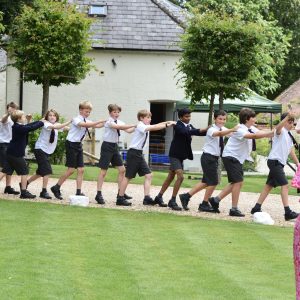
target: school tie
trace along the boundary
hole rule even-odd
[[[49,143],[53,144],[52,143],[54,142],[55,136],[55,131],[56,130],[52,129],[50,134]]]
[[[219,139],[220,155],[222,155],[224,148],[224,141],[223,136],[220,136]],[[219,131],[222,131],[222,128],[220,128]]]
[[[143,149],[145,144],[147,140],[148,134],[148,130],[146,133],[145,139],[142,145],[142,149]]]
[[[91,136],[89,131],[87,127],[86,128],[84,135],[82,136],[80,141],[82,141],[84,138],[87,132],[89,137],[91,140]],[[83,119],[86,124],[86,119],[85,118]]]
[[[117,131],[118,137],[120,137],[120,130],[118,128]],[[114,123],[117,124],[117,120],[114,120]]]
[[[295,149],[299,150],[299,147],[297,142],[294,137],[291,133],[292,132],[288,131],[288,134],[291,138],[294,145]]]
[[[252,139],[252,151],[256,151],[256,143],[255,139]],[[251,133],[255,133],[250,129],[247,130]]]

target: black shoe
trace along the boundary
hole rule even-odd
[[[17,191],[16,191],[11,187],[10,186],[6,186],[4,190],[4,194],[8,194],[17,195],[21,193]]]
[[[179,196],[182,206],[184,210],[189,210],[188,205],[188,203],[190,199],[190,197],[188,193],[183,193],[185,194],[180,194]]]
[[[131,206],[132,204],[132,203],[126,200],[125,197],[121,196],[118,196],[117,198],[116,205],[123,206]]]
[[[85,194],[81,192],[80,193],[76,193],[76,196],[85,196]]]
[[[230,216],[239,217],[245,217],[245,214],[241,213],[241,211],[237,209],[230,209],[229,214]]]
[[[300,214],[295,212],[291,210],[289,212],[284,214],[285,220],[288,221],[294,219],[296,219],[299,215]]]
[[[254,206],[251,210],[251,214],[253,214],[257,212],[262,212],[261,208],[257,208]]]
[[[183,209],[175,202],[177,201],[169,201],[168,206],[170,208],[173,210],[177,211],[181,211]]]
[[[32,199],[36,197],[36,195],[31,194],[29,191],[25,190],[22,194],[21,192],[20,198],[23,199]]]
[[[143,205],[148,205],[152,206],[156,204],[155,203],[154,200],[150,197],[145,197],[143,200]]]
[[[47,193],[49,192],[45,191],[43,193],[43,190],[40,194],[40,198],[48,199],[52,199],[52,197]]]
[[[95,198],[96,202],[101,205],[104,205],[105,203],[104,199],[102,195],[97,194]]]
[[[128,200],[132,199],[133,198],[125,193],[124,196],[125,199]]]
[[[198,211],[208,212],[215,213],[214,209],[211,206],[208,202],[202,202],[199,206]]]
[[[213,209],[216,213],[220,213],[219,207],[219,203],[216,201],[214,197],[212,197],[208,199],[209,202]]]
[[[63,199],[61,195],[60,189],[55,186],[53,186],[50,188],[52,192],[57,199],[61,200]]]
[[[163,198],[159,196],[156,196],[154,200],[154,205],[159,205],[161,207],[167,207],[167,204],[163,202]]]

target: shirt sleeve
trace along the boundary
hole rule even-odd
[[[207,131],[206,135],[210,137],[213,137],[213,133],[217,131],[217,129],[212,127],[210,127]]]
[[[138,124],[136,129],[140,132],[143,133],[145,132],[148,126],[149,125],[145,125],[145,124],[141,122],[141,123]]]
[[[78,126],[78,125],[82,120],[80,118],[76,117],[75,116],[72,120],[72,124],[76,126]]]

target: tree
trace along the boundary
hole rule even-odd
[[[262,23],[246,22],[238,16],[219,15],[213,12],[209,12],[204,14],[194,14],[184,35],[182,41],[183,55],[178,67],[183,76],[182,78],[187,96],[190,97],[193,103],[201,101],[201,99],[210,99],[210,106],[212,111],[215,94],[219,96],[219,108],[223,109],[223,99],[227,98],[244,97],[248,92],[248,88],[254,85],[260,86],[261,91],[270,88],[263,79],[267,71],[271,74],[271,65],[273,61],[267,43],[269,39],[269,28]],[[269,83],[273,78],[269,77]]]
[[[3,18],[3,14],[0,10],[0,34],[5,31],[3,30],[5,29],[3,24],[2,23]]]
[[[91,59],[85,55],[90,48],[89,31],[91,21],[81,13],[77,12],[75,7],[64,2],[41,0],[35,0],[31,7],[27,6],[23,6],[20,15],[15,18],[10,33],[11,38],[8,48],[9,54],[13,59],[13,66],[24,73],[24,81],[33,81],[37,84],[43,87],[42,115],[48,110],[49,90],[50,86],[59,86],[62,84],[78,84],[86,75],[91,68]]]
[[[280,86],[272,95],[273,97],[279,94],[300,78],[300,0],[271,0],[270,3],[270,9],[269,7],[270,15],[272,16],[277,20],[279,25],[284,29],[285,34],[291,35],[291,38],[289,52],[287,56],[283,70],[280,72],[278,81],[279,81]]]
[[[201,13],[212,11],[222,14],[226,13],[232,16],[236,15],[240,15],[244,21],[259,22],[264,23],[264,27],[268,27],[269,33],[268,32],[269,40],[266,42],[269,47],[268,52],[273,62],[270,69],[260,70],[262,81],[260,82],[265,82],[266,87],[269,83],[269,79],[271,78],[269,89],[261,89],[257,85],[251,86],[258,92],[263,93],[269,97],[273,98],[295,81],[299,79],[300,69],[300,0],[217,0],[189,0],[190,7],[197,7]],[[287,53],[287,43],[290,39],[290,45]],[[282,44],[284,47],[281,52]]]
[[[3,23],[6,27],[7,32],[8,31],[15,17],[19,14],[21,10],[21,6],[25,4],[28,5],[32,4],[33,0],[0,0],[0,11],[4,12],[3,13]]]

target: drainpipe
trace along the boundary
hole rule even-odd
[[[24,72],[21,71],[20,74],[20,78],[19,93],[19,109],[22,110],[23,108],[23,86]]]

